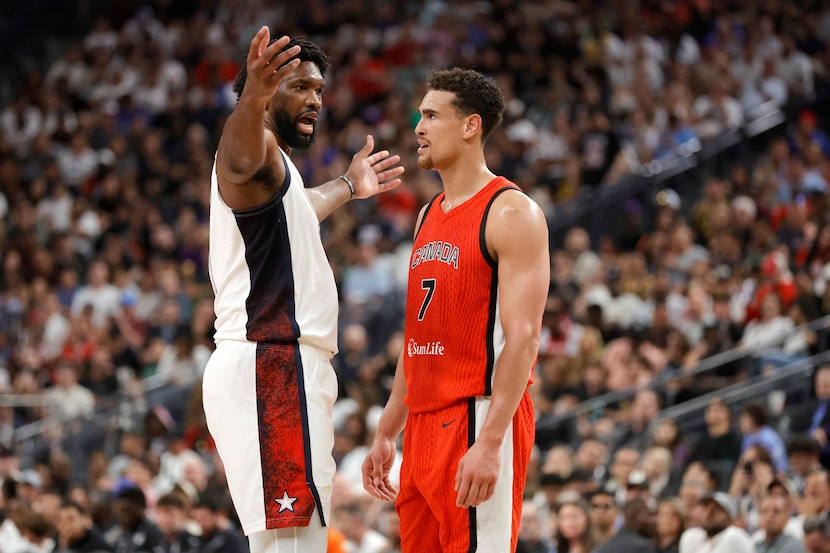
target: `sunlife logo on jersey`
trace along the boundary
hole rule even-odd
[[[443,356],[445,347],[439,342],[429,342],[425,344],[418,344],[414,339],[410,339],[407,345],[407,353],[409,357],[420,355],[424,355]]]

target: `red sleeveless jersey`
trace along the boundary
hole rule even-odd
[[[490,395],[494,366],[503,348],[504,338],[498,311],[497,264],[488,253],[485,241],[485,222],[492,202],[502,191],[519,188],[503,177],[496,177],[470,199],[444,214],[440,206],[445,194],[438,194],[428,206],[414,241],[409,270],[405,324],[404,366],[407,388],[406,405],[414,413],[438,410],[473,397]]]

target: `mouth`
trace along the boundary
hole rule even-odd
[[[306,134],[313,134],[314,132],[316,123],[318,118],[318,114],[314,112],[309,112],[298,118],[297,122],[297,126],[300,131]]]
[[[429,149],[429,145],[427,143],[421,142],[419,140],[418,144],[417,153],[421,154],[425,152]]]

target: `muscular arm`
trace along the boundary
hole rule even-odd
[[[252,40],[246,62],[247,77],[245,85],[236,107],[226,122],[218,148],[216,167],[220,190],[226,204],[233,208],[242,209],[263,203],[271,193],[252,182],[252,177],[267,163],[273,168],[273,182],[284,182],[285,172],[284,164],[273,162],[279,154],[276,137],[265,129],[265,109],[283,78],[294,70],[299,63],[298,59],[291,59],[299,53],[298,46],[279,52],[289,41],[289,37],[282,37],[269,46],[270,34],[267,27],[262,27]]]
[[[517,192],[506,192],[497,199],[492,208],[487,223],[486,238],[489,249],[498,262],[499,298],[500,319],[505,335],[504,347],[495,368],[491,404],[476,442],[460,462],[456,478],[457,504],[461,507],[475,506],[490,497],[498,474],[498,452],[525,390],[539,348],[541,320],[549,286],[549,254],[547,225],[541,209],[525,195]]]

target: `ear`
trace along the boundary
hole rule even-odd
[[[466,139],[470,139],[478,133],[479,135],[482,131],[482,120],[480,115],[475,113],[466,117],[464,128],[463,137]]]

